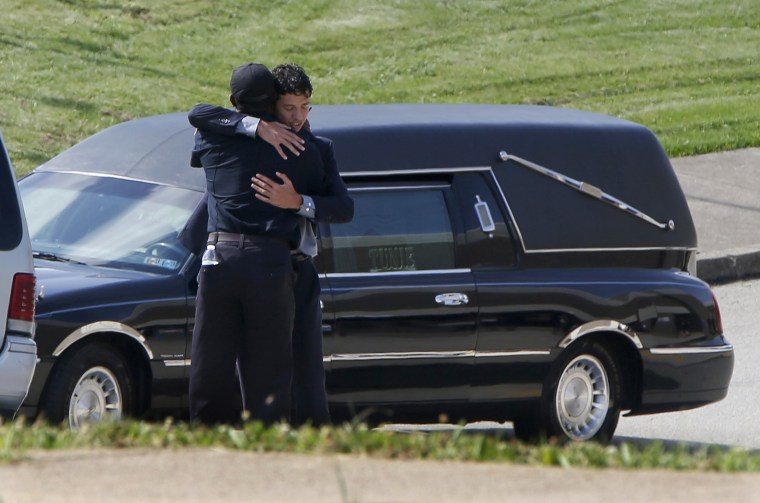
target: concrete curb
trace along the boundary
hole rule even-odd
[[[700,252],[697,256],[697,276],[710,284],[726,283],[760,277],[760,206],[757,195],[760,190],[760,147],[670,159],[687,200],[699,239]]]
[[[710,284],[723,284],[752,278],[760,277],[760,245],[750,247],[740,248],[713,254],[700,254],[697,260],[697,277]]]

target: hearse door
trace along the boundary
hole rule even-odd
[[[490,404],[508,400],[532,400],[540,397],[541,385],[546,373],[550,356],[548,350],[557,335],[546,329],[546,317],[551,315],[537,299],[529,277],[519,271],[517,259],[518,241],[514,238],[515,232],[510,223],[509,212],[490,168],[457,174],[453,182],[453,190],[461,206],[467,244],[468,259],[477,285],[479,305],[479,322],[471,391],[471,401]]]
[[[327,386],[332,405],[346,406],[358,413],[367,406],[386,404],[424,405],[433,402],[463,401],[467,399],[476,333],[477,301],[472,273],[462,265],[463,237],[456,230],[462,226],[448,180],[428,180],[418,177],[413,180],[396,178],[392,181],[355,183],[347,180],[355,205],[355,218],[348,224],[331,224],[323,229],[322,236],[324,266],[331,293],[329,304],[324,306],[325,319],[334,324],[325,331],[324,346],[328,369]]]

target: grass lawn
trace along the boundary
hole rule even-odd
[[[298,62],[311,74],[316,90],[314,103],[464,102],[469,103],[527,103],[586,109],[630,119],[654,129],[671,157],[760,145],[760,13],[755,0],[583,0],[538,2],[531,0],[486,1],[442,0],[308,0],[304,1],[172,0],[105,2],[94,0],[0,0],[3,20],[0,26],[0,125],[17,172],[24,173],[90,134],[120,121],[153,114],[185,110],[199,102],[226,104],[230,70],[249,59],[273,66],[281,62]]]
[[[461,429],[432,432],[398,432],[370,429],[363,425],[342,425],[318,429],[307,427],[293,429],[283,425],[266,428],[259,423],[247,423],[241,428],[222,427],[191,427],[186,423],[175,423],[169,420],[162,424],[132,421],[105,423],[75,431],[39,423],[29,425],[21,421],[0,425],[0,464],[22,459],[28,450],[92,448],[160,448],[211,447],[254,452],[285,452],[305,454],[349,454],[391,459],[416,459],[503,462],[529,465],[595,468],[662,469],[731,472],[760,472],[760,453],[738,448],[728,449],[715,446],[689,446],[685,444],[664,445],[658,441],[643,445],[624,443],[605,446],[591,442],[559,444],[551,441],[538,444],[527,444],[495,434],[474,433]]]

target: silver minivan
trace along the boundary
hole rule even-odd
[[[25,398],[34,372],[37,360],[37,347],[34,340],[35,324],[34,318],[35,308],[35,279],[31,245],[21,202],[18,196],[15,178],[3,140],[0,133],[0,417],[12,418]]]

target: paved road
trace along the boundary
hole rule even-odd
[[[621,418],[617,431],[618,437],[635,437],[649,439],[664,439],[736,445],[760,450],[760,365],[760,346],[758,324],[760,313],[760,280],[755,280],[713,287],[721,311],[725,333],[734,345],[736,355],[734,373],[727,398],[718,403],[690,411],[629,418]]]
[[[412,502],[459,503],[463,502],[576,503],[623,500],[627,503],[679,503],[746,502],[759,501],[760,475],[638,470],[596,470],[545,468],[503,464],[370,459],[345,456],[313,456],[232,452],[196,449],[178,450],[128,450],[119,451],[61,452],[41,456],[31,462],[0,468],[0,503],[207,503],[280,502],[339,503]]]
[[[760,217],[760,199],[756,196],[760,191],[760,177],[756,175],[760,169],[760,147],[733,151],[678,158],[672,159],[672,163],[689,205],[698,234],[700,252],[707,255],[721,254],[728,250],[737,249],[760,250],[760,228],[757,224]]]
[[[698,276],[712,283],[726,282],[760,276],[760,199],[756,196],[760,191],[760,178],[756,175],[760,167],[760,148],[740,150],[672,159],[672,162],[688,202],[698,234],[699,247],[698,262]]]

